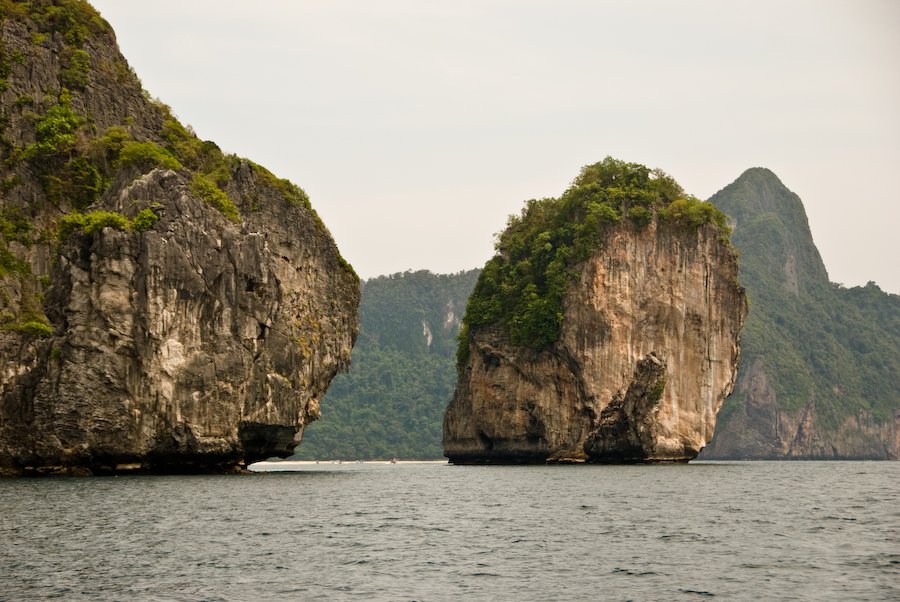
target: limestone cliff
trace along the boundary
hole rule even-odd
[[[699,218],[687,225],[681,190],[673,183],[660,192],[661,175],[647,179],[641,167],[607,160],[599,169],[599,176],[588,167],[562,199],[531,204],[500,238],[497,256],[485,267],[467,311],[459,365],[457,389],[444,418],[444,451],[452,462],[543,462],[548,460],[631,461],[686,461],[696,456],[713,435],[717,413],[734,382],[739,352],[738,337],[746,311],[743,289],[738,285],[736,256],[723,235],[724,226]],[[497,277],[497,287],[483,282],[497,273],[521,274],[522,259],[514,259],[512,250],[532,243],[519,241],[514,233],[529,229],[536,213],[546,216],[561,208],[566,221],[579,214],[578,206],[588,206],[574,222],[576,233],[601,216],[599,236],[591,238],[586,260],[576,262],[564,280],[557,334],[551,342],[531,346],[515,328],[546,304],[549,297],[527,296],[538,288],[532,280],[522,288],[526,295],[507,300],[484,292],[487,288],[501,292],[514,286],[514,281]],[[549,235],[530,247],[541,253],[564,247],[566,256],[577,255],[578,242],[567,245]],[[507,302],[514,308],[508,321],[494,308]],[[709,209],[700,203],[690,204],[693,217]],[[545,326],[554,316],[552,311],[532,323]],[[550,275],[553,258],[538,272]],[[646,207],[652,216],[634,210],[635,206]],[[631,191],[624,184],[631,179],[638,181]],[[535,231],[545,230],[548,221],[544,220]],[[537,262],[532,254],[526,266]],[[478,320],[487,311],[490,319]]]
[[[768,169],[752,168],[709,200],[730,216],[734,225],[733,242],[741,254],[741,282],[746,286],[751,307],[743,337],[743,358],[734,393],[725,405],[716,435],[701,457],[715,459],[900,459],[900,300],[898,296],[885,293],[872,282],[863,287],[846,288],[829,282],[825,266],[813,241],[802,201]]]
[[[0,3],[0,63],[3,135],[0,204],[0,280],[3,286],[0,325],[0,474],[99,473],[135,470],[165,472],[229,470],[255,460],[292,453],[307,424],[319,415],[318,401],[334,375],[347,366],[358,328],[359,282],[301,189],[247,160],[225,154],[181,125],[166,106],[148,96],[118,51],[111,28],[86,2]]]

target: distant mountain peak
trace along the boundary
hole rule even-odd
[[[735,221],[731,240],[739,251],[740,283],[746,287],[751,308],[743,333],[741,366],[734,393],[720,414],[715,437],[705,453],[708,459],[740,458],[877,459],[900,458],[900,386],[896,377],[899,371],[900,296],[887,295],[873,283],[849,289],[830,285],[825,267],[813,241],[803,204],[771,170],[757,167],[748,170],[709,200]]]
[[[774,172],[766,168],[760,167],[753,167],[745,171],[733,182],[714,195],[710,202],[716,202],[712,199],[724,197],[736,197],[734,202],[729,203],[729,211],[720,206],[726,213],[739,221],[749,216],[771,211],[781,214],[793,214],[797,217],[802,217],[802,221],[806,228],[805,232],[809,232],[805,211],[802,202],[799,197],[787,188]]]
[[[814,243],[805,210],[801,199],[786,187],[774,172],[764,167],[756,167],[746,170],[733,182],[708,199],[731,218],[735,229],[733,239],[738,248],[749,247],[758,249],[752,254],[755,266],[743,261],[742,269],[756,269],[778,273],[782,271],[772,269],[780,265],[783,269],[782,285],[795,296],[801,289],[829,284],[828,275],[820,255]]]
[[[782,185],[781,181],[775,173],[766,167],[751,167],[746,170],[738,177],[736,181],[746,178],[766,178],[774,181]]]

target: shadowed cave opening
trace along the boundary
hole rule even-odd
[[[494,445],[492,439],[483,432],[479,431],[478,436],[479,440],[485,449],[489,451],[493,449]]]
[[[296,444],[294,440],[295,427],[273,424],[266,424],[254,422],[241,422],[238,433],[244,452],[244,456],[247,464],[273,457],[285,458],[293,454]]]

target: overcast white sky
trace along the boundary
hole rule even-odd
[[[889,0],[620,1],[424,0],[341,1],[307,0],[91,0],[116,31],[121,49],[150,93],[169,104],[180,119],[227,151],[250,158],[305,188],[345,256],[364,278],[422,267],[442,274],[480,266],[492,255],[494,235],[527,199],[561,194],[581,167],[610,156],[664,169],[693,194],[706,199],[752,166],[770,167],[804,201],[812,230],[832,280],[850,286],[874,280],[887,291],[900,294],[900,191],[900,2]]]

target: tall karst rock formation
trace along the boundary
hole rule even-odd
[[[301,189],[249,161],[222,152],[181,125],[166,106],[150,98],[118,50],[112,29],[87,3],[76,0],[20,2],[0,1],[0,284],[0,473],[228,470],[264,457],[291,454],[307,423],[318,416],[318,401],[334,375],[347,366],[358,327],[359,282]]]
[[[611,159],[586,167],[562,197],[528,202],[521,216],[514,216],[497,244],[497,255],[485,265],[467,306],[459,352],[457,389],[444,417],[444,452],[452,462],[504,463],[579,460],[606,462],[686,461],[696,456],[712,437],[718,411],[734,383],[739,352],[738,339],[746,311],[744,292],[738,282],[736,256],[727,239],[726,218],[711,205],[686,196],[678,185],[664,173]]]
[[[803,204],[771,171],[754,167],[709,200],[732,218],[734,226],[732,240],[740,253],[740,275],[750,300],[750,310],[743,336],[741,367],[733,396],[725,403],[715,437],[701,457],[714,459],[898,459],[900,451],[900,297],[882,292],[874,283],[849,289],[829,282],[827,272],[812,238]]]

